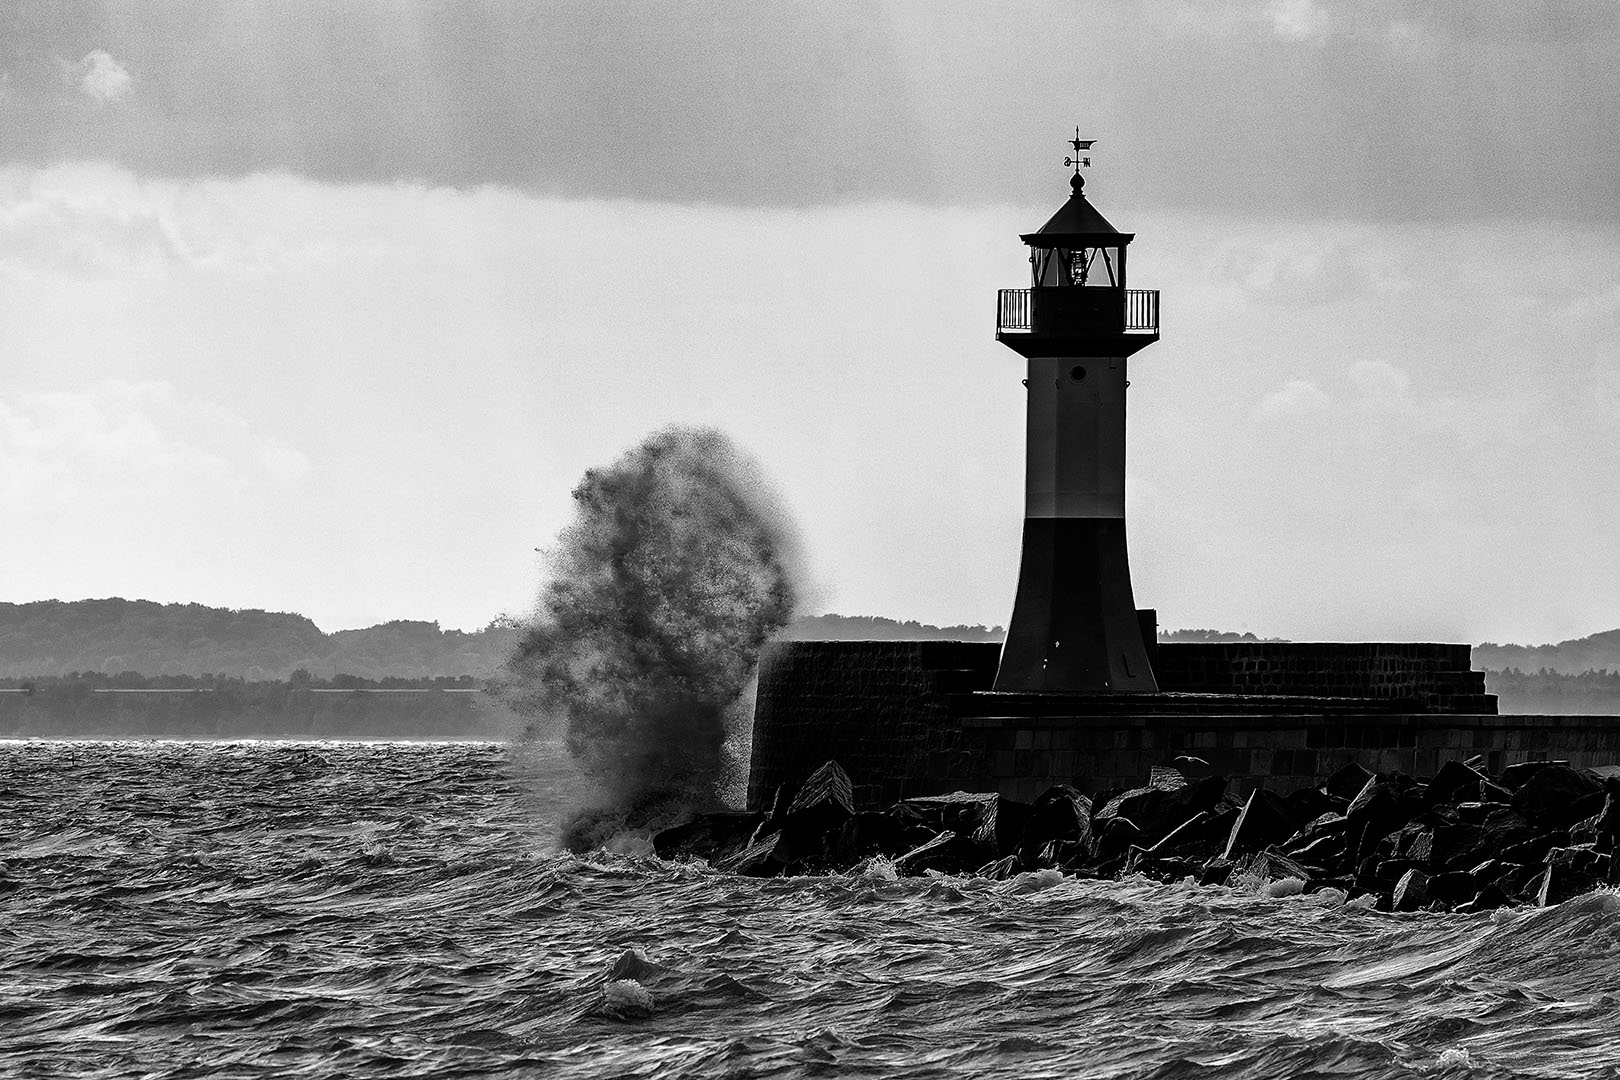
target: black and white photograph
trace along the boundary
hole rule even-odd
[[[1620,4],[1595,0],[0,0],[0,1076],[44,1080],[352,1078],[1167,1080],[1620,1078]]]

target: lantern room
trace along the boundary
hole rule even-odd
[[[1127,289],[1126,256],[1134,234],[1118,232],[1084,196],[1084,179],[1077,171],[1071,180],[1071,197],[1038,231],[1019,237],[1030,248],[1031,288],[999,291],[997,339],[1026,355],[1045,354],[1053,339],[1094,341],[1119,336],[1112,355],[1127,356],[1158,338],[1158,291]]]

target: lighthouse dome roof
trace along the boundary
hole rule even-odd
[[[1070,247],[1111,245],[1128,243],[1134,238],[1134,234],[1121,233],[1087,200],[1083,192],[1083,180],[1077,173],[1071,184],[1071,195],[1064,205],[1035,233],[1021,235],[1020,240],[1033,247]]]

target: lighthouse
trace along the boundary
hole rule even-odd
[[[1019,580],[993,690],[1021,692],[1153,692],[1158,689],[1135,605],[1128,564],[1125,521],[1126,395],[1129,357],[1158,339],[1158,292],[1127,288],[1126,255],[1134,234],[1118,232],[1086,198],[1082,173],[1091,144],[1076,133],[1069,198],[1041,228],[1020,238],[1028,248],[1033,280],[1028,288],[999,291],[996,339],[1026,358],[1027,413],[1025,507]]]

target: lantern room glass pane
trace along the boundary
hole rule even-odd
[[[1075,248],[1032,248],[1033,284],[1038,287],[1058,287],[1075,286],[1117,288],[1123,286],[1122,273],[1121,246],[1110,246]]]

